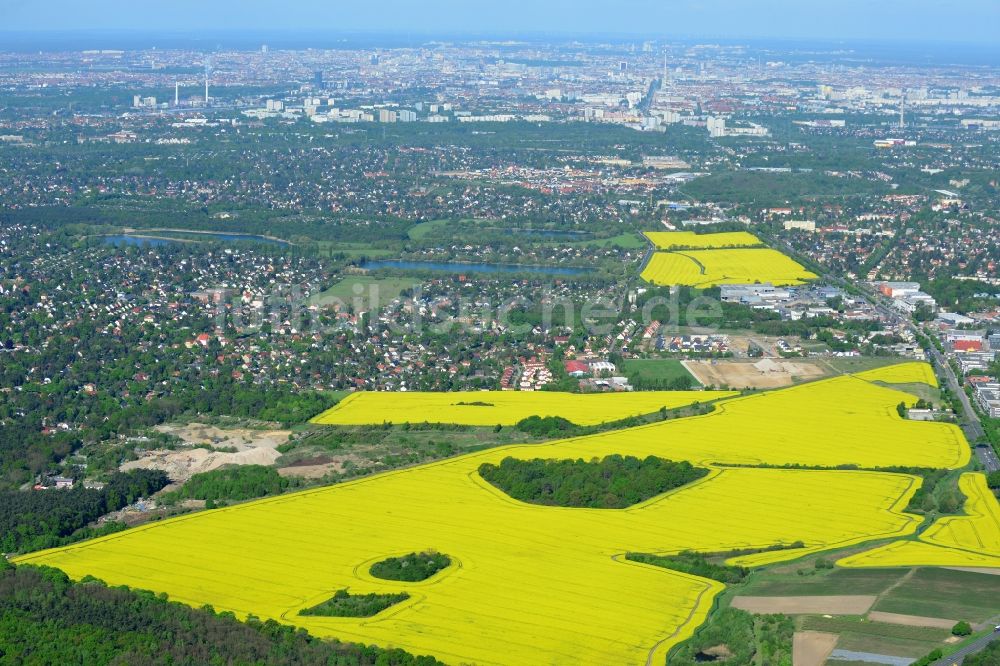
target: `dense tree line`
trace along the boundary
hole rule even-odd
[[[940,306],[963,313],[994,306],[996,302],[996,295],[1000,290],[994,285],[985,282],[974,280],[960,280],[948,277],[941,277],[926,281],[921,281],[924,291],[932,295]]]
[[[130,472],[115,474],[101,490],[79,486],[69,489],[22,492],[16,491],[0,493],[0,551],[9,553],[43,549],[64,543],[87,524],[108,513],[122,508],[165,487],[170,482],[166,474],[159,470],[135,470]],[[92,536],[89,531],[76,536]]]
[[[693,378],[689,376],[679,376],[671,378],[662,378],[648,377],[641,374],[638,374],[629,376],[629,380],[634,389],[642,391],[684,391],[691,390],[693,386]]]
[[[722,646],[728,651],[723,663],[735,665],[766,664],[770,666],[792,666],[792,638],[794,631],[794,623],[790,617],[783,615],[754,615],[748,612],[726,607],[711,616],[708,623],[699,628],[693,637],[679,646],[669,657],[670,665],[690,666],[714,660],[719,656],[705,651]]]
[[[696,179],[684,185],[683,190],[687,195],[703,201],[724,202],[743,204],[751,202],[759,206],[776,206],[808,201],[818,196],[828,196],[845,197],[853,195],[884,193],[889,191],[885,185],[860,178],[840,178],[827,175],[821,171],[809,172],[781,173],[742,171],[732,171],[719,173]]]
[[[662,556],[653,554],[631,552],[626,554],[627,560],[648,564],[719,581],[728,584],[735,584],[743,582],[749,574],[750,569],[739,566],[730,566],[711,562],[705,554],[692,551],[684,551],[678,554]]]
[[[91,578],[75,584],[57,569],[21,565],[13,569],[0,557],[0,663],[75,664],[251,665],[396,666],[433,666],[441,663],[431,657],[416,657],[404,651],[315,639],[304,631],[269,620],[264,622],[251,618],[244,624],[229,613],[218,614],[209,607],[196,609],[167,600],[166,596],[119,587],[111,588]]]
[[[451,559],[446,555],[434,552],[415,552],[399,557],[392,557],[373,564],[370,568],[370,574],[375,577],[390,580],[413,582],[425,580],[447,567],[451,564]]]
[[[300,611],[301,615],[337,617],[371,617],[388,608],[409,598],[409,593],[386,594],[374,593],[359,595],[350,594],[345,588],[336,592],[332,598],[314,607]]]
[[[530,503],[555,506],[601,508],[624,508],[699,479],[709,473],[706,469],[694,467],[687,461],[676,462],[651,456],[641,459],[630,456],[612,455],[599,460],[519,460],[509,457],[502,460],[499,466],[488,463],[480,465],[479,473],[487,481],[516,499]]]
[[[258,465],[243,465],[239,466],[229,466],[193,475],[179,490],[165,494],[164,501],[168,503],[181,499],[196,499],[211,502],[248,500],[266,496],[279,494],[290,488],[298,487],[301,483],[301,479],[282,477],[275,468]]]

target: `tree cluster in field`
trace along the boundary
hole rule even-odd
[[[79,486],[68,489],[52,489],[41,491],[15,491],[0,493],[0,552],[22,552],[58,546],[80,538],[87,538],[102,533],[84,529],[87,524],[110,512],[118,510],[144,497],[148,497],[170,483],[166,474],[159,470],[134,470],[113,475],[101,490]]]
[[[711,562],[705,554],[692,551],[684,551],[678,554],[661,556],[653,554],[628,552],[626,556],[627,560],[648,564],[719,581],[728,584],[737,584],[743,582],[749,574],[750,569],[739,566],[730,566]]]
[[[391,557],[376,563],[371,566],[369,571],[372,576],[383,579],[408,582],[416,582],[426,580],[451,564],[451,559],[446,555],[430,551],[419,553],[415,552],[399,557]]]
[[[695,666],[702,663],[716,660],[728,664],[767,664],[771,666],[792,666],[792,638],[794,631],[794,624],[791,618],[785,615],[757,615],[729,607],[711,615],[708,622],[697,630],[693,637],[676,648],[669,658],[671,666]],[[720,646],[725,648],[727,654],[721,655],[716,652]]]
[[[695,467],[686,461],[676,462],[651,456],[641,459],[631,456],[611,455],[599,460],[520,460],[508,457],[502,460],[499,466],[484,462],[478,469],[483,478],[515,499],[530,503],[555,506],[619,509],[633,505],[704,477],[709,470]]]
[[[560,437],[569,436],[576,433],[579,427],[567,419],[557,416],[549,416],[543,417],[534,415],[518,421],[515,426],[519,430],[536,437],[545,438]]]
[[[952,627],[951,632],[953,635],[962,637],[972,635],[973,630],[969,622],[963,620],[958,622]]]
[[[275,468],[258,465],[235,465],[195,474],[179,489],[164,495],[163,502],[170,503],[182,499],[196,499],[215,503],[225,501],[241,501],[279,494],[291,488],[299,487],[302,483],[300,479],[293,477],[282,477]]]
[[[120,587],[111,588],[92,578],[76,583],[56,569],[23,565],[13,568],[0,557],[0,663],[75,664],[230,664],[284,666],[436,666],[441,663],[431,657],[417,657],[399,649],[390,649],[316,639],[304,631],[270,620],[263,622],[252,617],[245,622],[238,621],[232,613],[217,613],[209,606],[197,609],[167,600],[166,596]]]
[[[409,598],[409,593],[386,594],[374,593],[359,595],[350,594],[345,588],[336,592],[332,598],[311,608],[300,611],[299,615],[337,617],[371,617],[388,608]]]

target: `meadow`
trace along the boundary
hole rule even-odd
[[[310,297],[309,305],[327,306],[336,303],[340,303],[354,307],[358,311],[368,310],[374,307],[383,307],[399,296],[404,289],[412,289],[419,284],[411,278],[378,278],[360,275],[352,275],[345,278],[331,287]]]
[[[734,396],[735,392],[717,391],[660,391],[581,394],[550,392],[496,391],[440,392],[358,392],[352,394],[333,407],[314,418],[313,423],[323,425],[360,425],[392,423],[445,423],[476,426],[513,425],[530,416],[559,416],[577,425],[590,426],[655,412],[664,407],[668,409]]]
[[[691,250],[682,252],[658,252],[653,254],[640,276],[645,280],[656,285],[680,285],[707,288],[723,284],[745,284],[759,282],[769,282],[775,285],[798,285],[817,276],[781,252],[768,248]]]
[[[626,551],[669,555],[687,549],[715,552],[802,542],[803,547],[736,558],[743,564],[763,564],[874,539],[901,538],[914,534],[922,518],[902,511],[921,481],[908,474],[854,470],[725,467],[746,464],[963,466],[970,451],[958,428],[947,424],[904,421],[894,407],[915,397],[847,375],[782,390],[722,401],[712,414],[544,444],[507,446],[309,491],[193,514],[63,548],[26,556],[17,561],[56,566],[76,578],[90,574],[107,581],[166,593],[174,600],[300,625],[315,635],[403,648],[454,663],[503,664],[662,663],[668,649],[689,637],[707,615],[721,583],[624,559]],[[518,502],[483,480],[476,471],[482,463],[498,464],[503,458],[587,459],[612,453],[695,461],[711,469],[705,478],[623,510],[536,506]],[[409,592],[410,598],[370,618],[335,618],[298,615],[346,588],[352,594]],[[447,554],[453,564],[425,582],[409,583],[377,579],[368,574],[369,565],[387,557],[431,550]]]
[[[682,248],[699,249],[706,249],[761,246],[762,242],[753,234],[746,232],[727,232],[707,234],[698,234],[688,231],[676,231],[672,232],[644,232],[644,234],[658,250],[669,250]]]

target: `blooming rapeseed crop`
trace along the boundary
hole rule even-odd
[[[550,392],[505,391],[467,391],[463,392],[360,392],[352,394],[333,407],[313,419],[314,424],[353,425],[392,423],[446,423],[479,426],[512,425],[530,416],[559,416],[579,425],[589,426],[655,412],[664,407],[671,409],[699,402],[704,402],[737,395],[730,391],[663,391],[581,394]]]
[[[404,648],[455,663],[500,664],[661,664],[667,649],[689,637],[707,615],[721,583],[624,560],[626,551],[669,554],[688,549],[706,552],[804,542],[803,549],[775,551],[739,559],[757,564],[878,538],[900,538],[914,533],[921,519],[902,510],[919,484],[918,476],[868,471],[723,467],[739,463],[963,466],[970,450],[955,425],[915,422],[900,419],[894,407],[913,396],[846,376],[726,401],[712,414],[540,445],[507,446],[331,486],[172,519],[71,546],[26,556],[17,561],[56,566],[76,578],[89,574],[110,582],[167,593],[175,600],[300,625],[316,635]],[[708,465],[712,472],[701,480],[624,510],[578,509],[532,505],[515,501],[478,477],[478,465],[506,458],[589,458],[613,453],[689,460]],[[409,592],[411,598],[370,618],[334,618],[297,615],[345,588],[353,594]],[[372,578],[368,566],[387,557],[428,550],[449,554],[454,564],[425,582],[407,583]]]

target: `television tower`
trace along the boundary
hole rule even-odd
[[[905,128],[905,106],[906,92],[904,89],[901,93],[900,109],[899,124],[899,129]]]
[[[179,82],[175,81],[175,98],[174,103],[175,107],[180,105],[179,104]]]
[[[663,73],[662,78],[661,89],[665,91],[667,89],[669,81],[669,74],[667,60],[667,55],[668,54],[664,53],[663,62]]]
[[[204,102],[206,106],[209,104],[209,76],[211,64],[210,58],[206,58],[205,65],[205,85]]]

